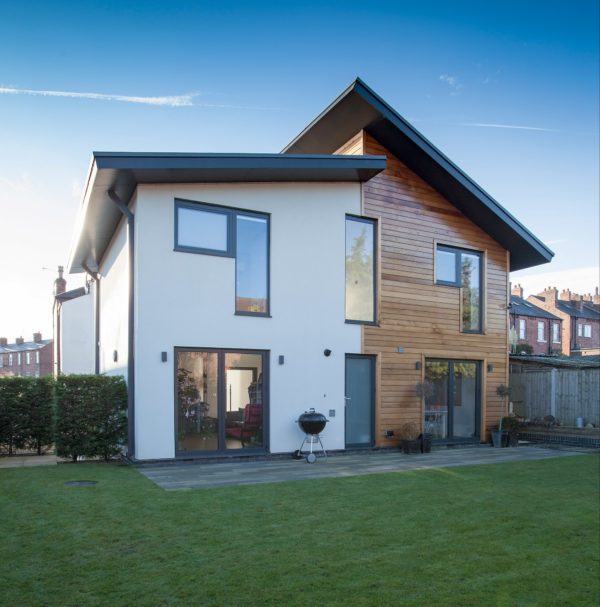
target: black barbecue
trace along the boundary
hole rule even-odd
[[[300,415],[297,421],[298,425],[305,434],[305,436],[299,450],[295,451],[293,455],[298,459],[302,459],[302,449],[306,443],[310,443],[310,450],[306,457],[307,463],[314,463],[317,457],[313,451],[313,444],[319,444],[324,455],[328,457],[321,440],[320,435],[329,420],[321,413],[317,412],[312,408]]]

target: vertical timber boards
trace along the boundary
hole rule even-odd
[[[505,384],[508,370],[507,330],[508,264],[507,251],[366,132],[361,131],[336,152],[344,154],[374,154],[387,156],[387,169],[363,185],[363,215],[379,219],[381,236],[379,266],[380,293],[379,326],[362,326],[363,353],[378,355],[376,445],[389,447],[395,441],[384,437],[385,430],[397,430],[407,420],[422,424],[422,403],[416,392],[416,384],[422,380],[422,370],[416,369],[416,363],[432,357],[476,360],[481,361],[482,388],[481,433],[483,439],[506,411],[506,403],[496,392],[499,385]],[[435,243],[474,249],[484,252],[485,307],[484,334],[466,334],[460,332],[460,289],[435,285],[434,278]],[[489,364],[493,365],[493,372],[486,371]]]

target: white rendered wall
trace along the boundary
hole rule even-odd
[[[61,333],[60,341],[61,347],[61,357],[60,366],[62,374],[93,374],[95,370],[95,350],[94,346],[95,332],[94,301],[94,285],[92,284],[89,293],[62,303],[60,309],[61,319],[60,323]]]
[[[361,326],[344,323],[345,271],[345,213],[361,214],[360,184],[272,184],[140,185],[137,191],[136,218],[135,364],[136,372],[136,455],[138,459],[171,458],[175,456],[174,433],[174,347],[252,349],[270,351],[270,452],[291,452],[299,447],[303,436],[294,421],[306,408],[313,407],[327,415],[332,408],[336,413],[322,435],[328,449],[344,449],[344,413],[345,353],[361,353]],[[174,251],[174,197],[271,213],[271,318],[235,316],[235,259]],[[168,352],[168,363],[161,362],[161,351]],[[327,347],[334,352],[328,359],[322,353]],[[278,365],[278,355],[285,355],[285,365]]]
[[[127,379],[128,346],[128,265],[127,230],[126,221],[121,221],[102,261],[99,268],[100,282],[100,373],[105,373],[109,375],[122,375]],[[114,351],[117,351],[117,361],[114,361]]]

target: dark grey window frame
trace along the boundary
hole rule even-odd
[[[480,295],[480,306],[481,312],[479,321],[479,328],[475,330],[467,330],[462,327],[462,317],[461,320],[461,333],[470,334],[483,334],[484,330],[485,306],[484,263],[484,252],[476,250],[462,248],[437,243],[435,252],[436,260],[435,266],[436,268],[435,284],[441,286],[446,286],[456,288],[463,288],[462,279],[462,253],[479,257],[479,273]],[[450,281],[438,280],[437,275],[437,255],[438,251],[443,251],[455,254],[455,272],[457,279],[456,281]]]
[[[260,455],[270,452],[270,429],[269,425],[270,417],[270,350],[223,348],[184,347],[177,346],[173,348],[174,390],[174,435],[175,459],[184,459],[220,456],[225,457],[238,457],[242,455]],[[177,408],[178,388],[176,379],[177,375],[178,352],[204,352],[217,354],[217,404],[219,416],[218,441],[220,445],[225,445],[225,421],[221,421],[226,401],[225,377],[224,368],[225,355],[230,353],[253,354],[262,355],[263,375],[263,447],[256,448],[228,449],[224,447],[215,450],[197,451],[178,451],[178,413]]]
[[[238,298],[237,293],[237,250],[235,257],[236,261],[235,274],[235,315],[240,316],[265,317],[270,319],[270,269],[271,249],[270,240],[271,242],[270,215],[271,214],[251,211],[234,209],[234,216],[233,220],[234,226],[234,237],[236,247],[237,245],[237,220],[238,216],[254,217],[266,220],[267,234],[267,277],[266,286],[267,290],[266,295],[266,312],[257,312],[239,311],[237,308],[237,302]]]
[[[270,318],[270,301],[271,231],[270,227],[272,214],[233,207],[224,206],[198,201],[175,198],[174,213],[174,251],[231,258],[236,260],[235,277],[235,316],[242,316],[261,317]],[[267,224],[267,299],[266,312],[237,311],[237,216],[244,216],[265,219]],[[178,211],[181,208],[224,214],[227,218],[227,250],[223,251],[178,245]]]
[[[378,219],[350,214],[345,214],[344,235],[346,232],[346,222],[349,220],[369,224],[373,226],[373,287],[373,321],[354,320],[345,318],[346,312],[345,304],[346,300],[346,289],[344,295],[344,316],[346,324],[353,324],[373,326],[378,326],[378,273],[377,253],[378,251]]]

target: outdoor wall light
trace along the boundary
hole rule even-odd
[[[494,369],[494,367],[492,363],[488,363],[487,368],[488,373],[492,373]]]
[[[167,353],[166,351],[162,351],[161,354],[161,362],[167,362]]]
[[[279,355],[278,358],[278,363],[279,365],[283,365],[284,363],[284,355]]]
[[[118,360],[118,352],[119,351],[115,350],[113,352],[113,362],[117,362]]]
[[[422,369],[422,365],[421,361],[417,361],[415,364],[415,368],[416,370],[420,370]]]
[[[329,357],[332,353],[333,352],[329,349],[325,349],[324,352],[323,351],[325,357]]]

